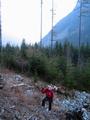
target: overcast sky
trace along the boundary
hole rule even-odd
[[[3,45],[6,42],[10,42],[12,44],[16,42],[18,45],[22,40],[24,37],[27,43],[32,43],[32,44],[39,41],[40,39],[40,6],[41,0],[1,0],[2,22],[2,33]],[[68,14],[73,10],[77,2],[77,0],[54,0],[54,8],[55,12],[54,19],[54,25],[61,19]],[[43,37],[50,31],[51,27],[51,20],[52,22],[51,15],[51,11],[50,11],[52,7],[51,5],[52,0],[43,0],[43,20],[42,33]]]

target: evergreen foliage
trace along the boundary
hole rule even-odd
[[[18,72],[28,73],[29,77],[31,74],[34,78],[34,82],[36,82],[40,76],[43,80],[44,80],[50,83],[60,83],[65,85],[71,88],[75,88],[83,90],[90,90],[90,46],[89,44],[85,45],[82,45],[80,49],[81,58],[81,66],[78,66],[78,59],[79,49],[76,47],[68,43],[63,44],[56,42],[56,43],[52,50],[52,54],[51,52],[51,48],[49,47],[46,48],[42,47],[42,48],[37,45],[39,44],[32,45],[26,45],[25,40],[23,40],[20,48],[17,46],[12,46],[8,43],[5,47],[2,48],[2,53],[3,65],[8,68],[10,69],[14,69],[17,73]]]
[[[25,42],[25,39],[22,40],[21,49],[21,57],[25,59],[27,58],[27,54],[26,49],[27,51],[27,46]]]

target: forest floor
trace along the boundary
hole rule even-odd
[[[48,103],[46,103],[46,107],[44,108],[42,108],[41,103],[44,96],[40,91],[37,86],[39,86],[39,88],[41,88],[47,85],[47,83],[39,81],[38,80],[35,84],[33,80],[33,79],[22,74],[16,74],[15,72],[5,69],[7,70],[2,71],[1,75],[2,75],[5,84],[3,88],[4,89],[0,89],[0,120],[90,120],[90,94],[85,92],[86,91],[81,92],[76,90],[71,90],[67,92],[70,94],[57,94],[59,93],[55,92],[53,103],[52,106],[52,110],[50,111],[47,110],[48,106]]]

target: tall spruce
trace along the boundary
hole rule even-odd
[[[27,54],[26,49],[27,51],[27,46],[25,42],[25,39],[22,40],[21,49],[21,57],[25,59],[27,58]]]

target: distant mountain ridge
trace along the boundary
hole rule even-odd
[[[78,1],[76,6],[74,10],[68,15],[57,23],[53,28],[54,34],[53,32],[54,36],[53,34],[53,40],[63,43],[66,41],[66,40],[75,45],[78,45],[79,41],[79,29],[80,25],[79,27],[80,23],[79,25],[80,21],[80,6],[81,0],[80,2]],[[90,45],[90,1],[88,0],[82,0],[82,7],[81,11],[82,9],[81,16],[81,44],[84,43],[82,44],[86,44],[89,43]],[[43,38],[42,42],[43,46],[49,46],[51,43],[51,31]]]

